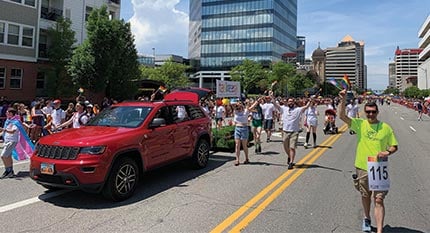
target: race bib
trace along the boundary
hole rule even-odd
[[[388,158],[387,158],[368,157],[368,164],[367,162],[368,167],[367,172],[368,172],[369,190],[374,191],[388,191],[390,187],[390,182],[388,170]]]

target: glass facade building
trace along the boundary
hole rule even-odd
[[[237,0],[233,1],[219,0],[190,0],[189,57],[192,65],[198,65],[200,70],[226,70],[241,63],[244,59],[248,59],[260,62],[264,64],[269,64],[274,61],[279,61],[284,53],[296,52],[297,46],[297,0]]]

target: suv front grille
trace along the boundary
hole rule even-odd
[[[76,159],[79,152],[80,147],[74,147],[58,146],[44,145],[38,144],[36,148],[37,154],[38,157],[42,157],[47,158],[65,160],[72,160]]]

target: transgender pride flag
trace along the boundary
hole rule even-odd
[[[12,153],[12,157],[16,160],[21,161],[19,160],[24,160],[29,159],[32,155],[35,146],[34,145],[25,131],[25,130],[21,122],[15,119],[7,119],[5,123],[5,127],[9,124],[14,124],[18,129],[18,142],[15,148]]]

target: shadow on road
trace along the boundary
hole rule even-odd
[[[383,232],[390,233],[424,233],[423,231],[417,230],[412,229],[404,227],[392,227],[389,225],[385,225],[383,229]],[[377,229],[373,227],[372,228],[372,232],[376,232]]]
[[[177,163],[145,173],[143,177],[141,178],[138,186],[133,196],[125,201],[119,202],[113,202],[110,200],[106,199],[105,200],[101,194],[95,194],[77,191],[68,192],[59,196],[43,200],[43,201],[54,204],[54,205],[68,208],[89,209],[105,209],[114,208],[139,202],[170,189],[176,187],[176,188],[187,187],[188,185],[183,183],[204,175],[210,171],[215,169],[234,159],[234,156],[215,155],[211,155],[210,160],[206,168],[195,170],[190,168],[189,164],[182,162]],[[41,197],[45,194],[43,194],[38,197]]]
[[[339,169],[328,167],[322,166],[315,164],[296,164],[294,167],[298,169],[305,169],[316,168],[320,168],[324,169],[331,170],[339,172],[343,172],[344,171]]]

